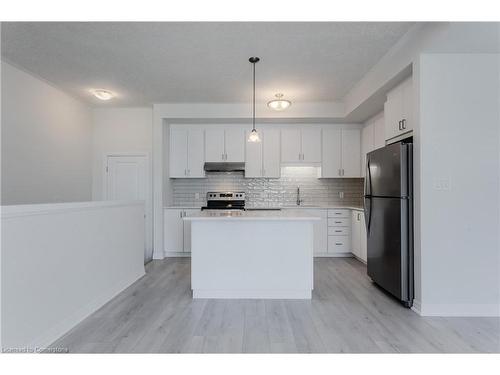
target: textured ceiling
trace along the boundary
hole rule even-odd
[[[251,98],[251,65],[248,61],[249,56],[258,56],[262,59],[257,65],[257,82],[258,100],[269,100],[278,91],[293,101],[339,101],[366,73],[411,27],[412,23],[261,23],[257,22],[241,23],[127,23],[105,22],[101,23],[2,23],[2,58],[50,82],[71,94],[93,104],[101,104],[88,93],[91,88],[103,88],[115,91],[119,97],[105,104],[116,106],[135,106],[166,102],[248,102]]]

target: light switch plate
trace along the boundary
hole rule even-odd
[[[199,200],[200,198],[200,193],[195,193],[195,200]]]
[[[339,193],[339,198],[342,199],[344,198],[344,192],[342,191],[340,192]]]

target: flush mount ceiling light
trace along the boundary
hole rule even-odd
[[[115,95],[111,92],[107,90],[101,89],[97,89],[92,91],[93,95],[97,98],[101,100],[106,101],[112,99],[114,96]]]
[[[267,105],[272,109],[278,111],[282,111],[286,109],[291,105],[291,101],[283,99],[282,99],[284,95],[282,93],[279,93],[275,94],[276,99],[273,100],[268,102]]]
[[[257,130],[255,126],[255,64],[260,61],[260,57],[252,57],[248,59],[251,64],[252,62],[253,68],[253,102],[252,123],[252,130],[248,138],[248,142],[260,142],[260,137]]]

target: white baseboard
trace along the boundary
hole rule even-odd
[[[220,299],[311,299],[312,295],[312,290],[285,290],[287,291],[279,290],[193,290],[193,298]]]
[[[316,253],[312,255],[316,258],[326,257],[337,258],[353,257],[353,254],[351,253]]]
[[[190,252],[184,253],[186,252],[173,252],[168,251],[164,252],[164,258],[173,257],[191,257],[191,253]]]
[[[421,302],[418,300],[414,299],[413,301],[413,305],[412,305],[411,309],[419,315],[423,315],[421,313]]]
[[[420,316],[453,317],[500,317],[500,305],[496,304],[430,304],[422,303],[420,307]]]
[[[139,279],[145,275],[144,270],[132,277],[122,280],[114,285],[88,304],[69,316],[58,324],[50,328],[43,334],[32,341],[27,347],[32,348],[46,348],[69,331],[83,320],[96,311],[113,298]]]

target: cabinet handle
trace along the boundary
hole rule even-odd
[[[401,119],[398,123],[398,127],[401,132],[402,129],[402,123]]]
[[[402,129],[406,129],[406,119],[403,119],[402,122]]]
[[[336,242],[335,245],[342,245],[343,243]]]
[[[342,170],[342,176],[346,175],[345,174],[345,172],[343,168]]]
[[[360,213],[358,213],[357,216],[357,220],[360,221]]]
[[[338,170],[338,175],[341,176],[342,174],[341,169]]]
[[[180,218],[182,218],[182,211],[180,211]]]
[[[343,232],[340,230],[335,230],[336,234],[337,233]]]
[[[190,173],[190,169],[187,169],[187,174],[189,177]]]
[[[336,225],[337,224],[343,223],[340,221],[335,221]]]

